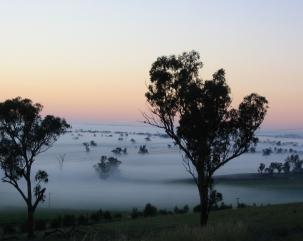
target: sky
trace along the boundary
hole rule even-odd
[[[199,52],[204,66],[201,72],[202,79],[210,79],[213,73],[220,68],[225,68],[227,80],[232,92],[233,105],[237,106],[243,97],[253,92],[266,96],[269,101],[270,109],[262,127],[269,129],[286,129],[303,128],[303,0],[208,0],[155,0],[151,1],[135,0],[46,0],[42,1],[26,0],[0,0],[0,101],[18,96],[29,98],[44,105],[44,114],[54,114],[73,122],[94,123],[117,121],[143,121],[141,111],[146,110],[147,105],[144,95],[149,78],[149,69],[156,58],[163,55],[180,54],[185,51],[195,50]]]

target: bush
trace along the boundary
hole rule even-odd
[[[248,206],[244,203],[238,203],[237,206],[237,208],[246,208]]]
[[[232,205],[227,205],[223,202],[221,202],[220,206],[218,205],[212,207],[211,210],[215,211],[218,210],[232,209]]]
[[[143,214],[144,217],[155,216],[157,213],[157,209],[154,205],[153,207],[149,202],[148,205],[147,203],[144,209]]]
[[[160,211],[159,209],[159,214],[162,215],[168,215],[168,211],[165,209],[161,209]]]
[[[174,213],[177,214],[183,214],[188,213],[189,209],[189,207],[190,206],[186,205],[184,207],[180,209],[176,206],[174,209]]]

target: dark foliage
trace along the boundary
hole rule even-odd
[[[37,161],[36,157],[41,153],[46,151],[50,148],[60,135],[64,134],[69,127],[65,120],[51,115],[47,115],[43,118],[40,114],[43,107],[39,103],[34,104],[31,100],[18,97],[0,103],[0,166],[4,173],[2,181],[10,184],[17,190],[26,203],[28,212],[28,236],[33,237],[34,217],[34,213],[39,203],[45,201],[45,192],[46,188],[42,185],[48,182],[48,175],[46,171],[38,170],[33,178],[31,171],[33,163]],[[26,182],[26,188],[23,188],[19,182]]]
[[[131,218],[134,219],[139,218],[137,217],[143,216],[143,213],[139,211],[138,210],[137,208],[133,208],[131,214]]]
[[[255,132],[262,123],[267,111],[268,105],[266,98],[254,93],[246,96],[236,109],[231,107],[230,89],[226,82],[225,75],[225,71],[221,69],[214,73],[211,80],[202,80],[199,76],[199,71],[202,66],[199,54],[194,51],[177,56],[173,55],[168,57],[164,56],[158,58],[153,64],[150,71],[150,82],[146,96],[148,102],[151,108],[151,114],[144,114],[146,123],[164,129],[167,135],[172,138],[174,142],[184,153],[184,164],[196,182],[200,194],[201,210],[201,225],[206,225],[208,218],[208,213],[211,207],[210,198],[212,191],[213,183],[212,176],[218,169],[231,160],[246,152],[257,143]]]
[[[146,145],[141,145],[139,148],[139,149],[138,153],[141,154],[147,154],[148,152],[148,148],[147,150]]]
[[[258,172],[261,173],[269,174],[271,175],[275,173],[286,173],[284,174],[293,173],[302,173],[303,171],[303,160],[300,159],[299,155],[295,154],[296,155],[291,155],[286,158],[284,162],[285,163],[279,162],[271,162],[269,166],[267,168],[264,163],[260,163],[260,165],[258,169]]]
[[[119,166],[122,162],[117,159],[118,158],[113,157],[101,156],[100,161],[100,162],[94,165],[95,170],[96,170],[100,177],[100,178],[104,179],[108,178],[111,175],[116,172]]]
[[[266,148],[262,150],[262,154],[265,156],[268,156],[273,152],[271,148]]]
[[[190,206],[186,205],[182,208],[178,208],[177,205],[174,209],[174,213],[177,214],[184,214],[189,212],[189,207]]]
[[[156,216],[157,214],[157,208],[149,203],[147,204],[146,205],[143,211],[143,216],[145,217]]]

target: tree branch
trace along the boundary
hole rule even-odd
[[[19,192],[26,203],[28,203],[28,199],[23,192],[16,181],[11,179],[8,180],[4,178],[2,178],[2,181],[10,184],[15,187],[18,192]],[[9,178],[8,176],[7,178]]]

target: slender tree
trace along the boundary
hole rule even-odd
[[[57,139],[57,137],[65,133],[69,126],[64,119],[48,115],[43,118],[39,115],[43,107],[39,103],[34,104],[31,100],[18,97],[0,103],[0,166],[4,173],[2,181],[10,184],[17,190],[24,200],[27,206],[27,212],[28,216],[27,223],[28,237],[31,238],[34,236],[34,213],[40,202],[44,201],[46,188],[42,185],[48,182],[48,175],[46,171],[42,170],[38,170],[34,177],[32,174],[32,166],[37,160],[36,158],[39,154],[48,150]]]
[[[231,160],[246,152],[258,142],[254,132],[259,128],[267,112],[268,104],[266,98],[254,93],[246,96],[237,109],[231,107],[230,89],[226,82],[225,72],[222,68],[216,72],[211,80],[202,81],[199,77],[199,71],[202,66],[198,52],[193,51],[179,56],[159,57],[152,65],[150,72],[150,81],[146,95],[147,100],[150,106],[150,113],[143,113],[146,123],[163,129],[173,140],[184,154],[183,162],[188,171],[193,177],[199,191],[201,209],[200,218],[201,226],[206,225],[215,190],[213,190],[213,175],[218,169]]]

